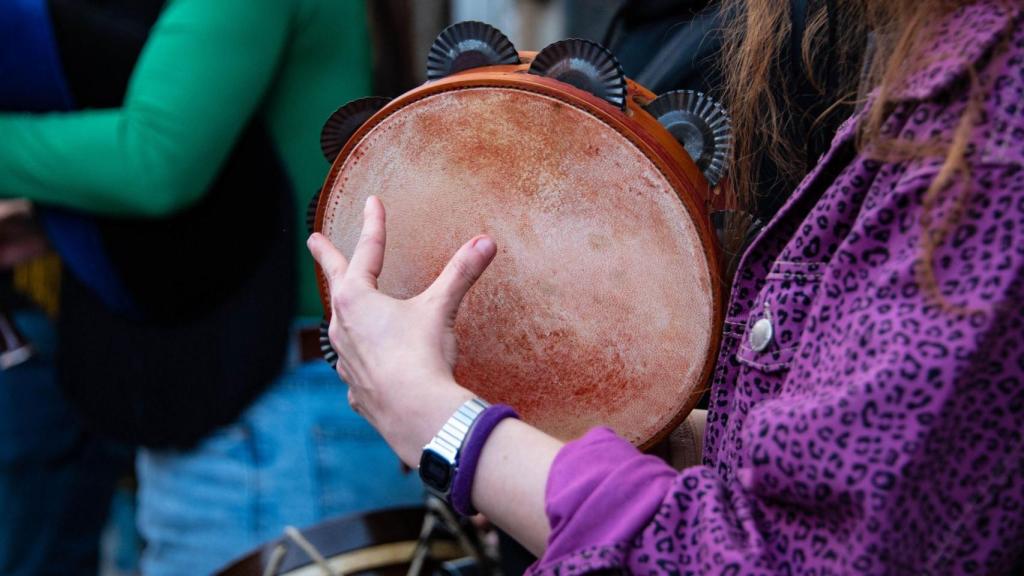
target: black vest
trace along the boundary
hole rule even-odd
[[[253,118],[201,202],[176,215],[160,220],[96,217],[104,247],[140,311],[130,316],[113,313],[71,274],[65,274],[62,285],[57,357],[58,377],[67,396],[92,429],[123,441],[154,447],[188,447],[218,426],[231,422],[280,373],[295,305],[295,276],[292,190],[275,148],[262,122]],[[84,108],[119,107],[136,59],[164,1],[160,0],[50,0],[54,31],[68,83],[78,105]]]

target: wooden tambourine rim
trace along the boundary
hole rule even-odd
[[[422,85],[394,99],[375,114],[350,137],[332,165],[319,196],[314,225],[314,232],[321,232],[328,199],[339,172],[354,149],[372,129],[396,112],[413,103],[437,94],[469,88],[495,88],[521,90],[553,98],[589,113],[614,129],[638,148],[658,169],[668,181],[687,210],[702,242],[711,281],[712,322],[708,352],[698,383],[709,383],[719,350],[724,310],[717,237],[711,226],[708,206],[710,195],[706,180],[680,143],[651,116],[636,100],[651,101],[655,95],[633,81],[628,82],[627,110],[623,111],[589,93],[562,82],[527,73],[528,64],[534,53],[525,52],[520,54],[524,63],[516,66],[495,66],[470,70]],[[645,450],[658,443],[680,424],[696,405],[706,388],[698,384],[672,420],[638,448]],[[322,306],[329,321],[331,313],[329,290],[322,269],[317,264],[316,271]],[[700,194],[701,184],[708,193]]]

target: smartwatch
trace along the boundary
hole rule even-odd
[[[448,420],[434,438],[424,447],[419,464],[419,474],[429,492],[450,504],[453,482],[459,466],[459,457],[463,446],[476,420],[490,405],[482,399],[474,398],[463,403]]]

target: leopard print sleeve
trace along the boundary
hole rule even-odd
[[[534,569],[533,574],[583,574],[602,569],[637,574],[934,574],[957,573],[1016,574],[1024,555],[1024,386],[1024,174],[1018,166],[994,166],[974,172],[975,192],[966,199],[965,218],[936,252],[936,277],[946,303],[923,291],[916,278],[921,256],[899,226],[873,228],[889,209],[920,195],[924,174],[902,172],[901,187],[860,211],[863,222],[851,231],[874,229],[883,248],[864,247],[860,272],[824,273],[799,344],[781,369],[776,361],[748,367],[741,358],[735,401],[749,406],[732,414],[744,423],[728,433],[716,461],[678,473],[638,453],[608,430],[597,430],[563,450],[553,469],[547,498],[553,533],[548,553]],[[782,280],[764,290],[781,300],[798,299],[808,285]],[[920,218],[921,206],[905,205],[904,223]]]
[[[748,250],[737,273],[712,389],[702,465],[677,473],[650,461],[607,431],[596,431],[563,449],[552,470],[547,494],[552,533],[547,552],[532,574],[583,574],[600,570],[639,574],[1024,574],[1024,134],[1024,31],[1020,9],[995,0],[980,0],[955,12],[940,39],[951,53],[976,60],[984,102],[967,155],[967,167],[936,195],[927,193],[942,167],[942,158],[887,164],[854,151],[855,121],[842,130],[830,152]],[[968,101],[964,61],[938,61],[893,109],[884,129],[906,140],[951,137]],[[774,327],[768,343],[750,338],[753,325],[767,321]]]

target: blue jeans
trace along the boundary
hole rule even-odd
[[[38,355],[26,363],[0,373],[0,574],[7,576],[33,576],[49,574],[95,574],[97,570],[100,535],[106,520],[116,480],[130,469],[131,450],[96,438],[83,430],[59,391],[55,378],[52,355],[54,340],[53,328],[45,317],[38,313],[20,313],[14,320],[36,348]]]
[[[234,423],[215,432],[193,450],[182,452],[141,450],[136,462],[139,481],[139,527],[146,545],[141,565],[146,576],[207,574],[281,533],[286,525],[304,527],[341,514],[422,502],[422,488],[417,475],[402,473],[400,462],[376,431],[348,407],[346,386],[322,359],[289,370]]]

